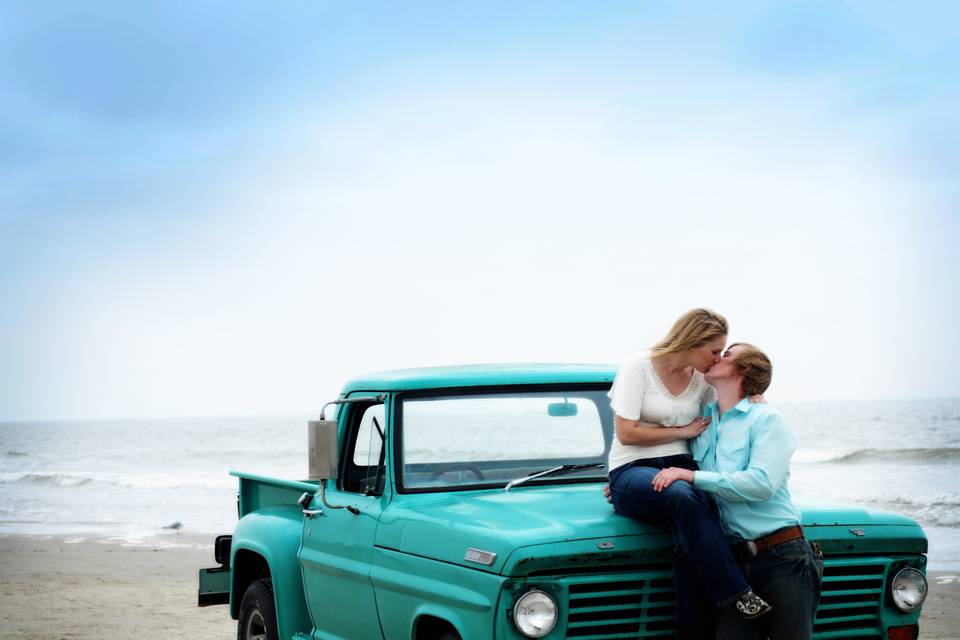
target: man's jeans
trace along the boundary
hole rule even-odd
[[[675,584],[677,599],[677,630],[679,639],[713,637],[713,612],[710,602],[717,608],[729,604],[751,589],[732,555],[718,520],[713,502],[708,496],[685,481],[675,481],[662,492],[653,491],[652,480],[660,469],[672,466],[698,470],[697,465],[689,455],[678,455],[640,460],[615,469],[610,476],[611,496],[615,510],[619,513],[638,520],[669,526],[673,535],[675,547]],[[704,603],[704,587],[709,595],[709,602]]]
[[[812,636],[814,616],[819,603],[823,568],[822,556],[815,554],[809,542],[803,538],[782,543],[741,564],[744,573],[756,592],[774,608],[771,612],[754,621],[744,621],[736,612],[725,609],[717,613],[716,640],[732,640],[769,638],[773,640],[809,640]]]

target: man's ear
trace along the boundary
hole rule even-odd
[[[738,395],[743,396],[743,385],[742,385],[744,378],[743,374],[737,373],[732,376],[731,381],[736,383],[739,393]]]

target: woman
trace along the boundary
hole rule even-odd
[[[771,607],[751,590],[728,547],[711,499],[687,482],[675,482],[662,492],[654,491],[652,480],[660,470],[671,466],[697,470],[698,466],[690,455],[688,441],[703,432],[710,420],[701,418],[703,407],[713,399],[713,389],[704,381],[703,373],[719,360],[726,342],[728,327],[726,320],[716,312],[701,308],[691,310],[678,319],[666,337],[650,350],[650,355],[631,358],[619,370],[609,395],[615,415],[615,433],[609,457],[611,500],[616,511],[626,516],[671,527],[676,549],[677,632],[680,638],[712,637],[712,618],[701,605],[706,595],[715,607],[734,606],[746,618],[755,618],[769,611]]]

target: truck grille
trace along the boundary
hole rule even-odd
[[[879,608],[883,600],[891,559],[879,557],[826,557],[820,604],[815,618],[814,635],[817,640],[824,640],[836,638],[883,638]]]
[[[672,569],[669,565],[653,567],[649,565],[640,570],[571,576],[560,580],[568,596],[567,638],[581,640],[637,639],[642,638],[669,638],[674,636],[674,599]],[[892,559],[887,557],[827,557],[820,605],[815,618],[814,639],[819,640],[846,638],[882,639],[880,608]]]
[[[581,640],[600,640],[626,638],[655,638],[670,637],[674,635],[674,592],[672,568],[668,565],[662,568],[630,572],[581,576],[564,579],[569,601],[566,637]]]

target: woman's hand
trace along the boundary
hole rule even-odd
[[[684,439],[691,439],[695,438],[705,431],[711,422],[710,416],[705,418],[698,418],[689,423],[688,424],[678,428],[679,431]]]
[[[655,491],[660,492],[667,488],[676,480],[684,480],[692,484],[694,481],[694,472],[685,468],[671,467],[660,470],[652,480],[652,484]]]

